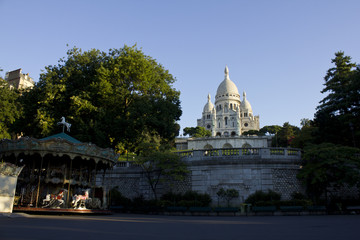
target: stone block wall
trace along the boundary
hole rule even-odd
[[[239,192],[239,198],[231,201],[231,204],[236,205],[243,203],[248,196],[258,190],[266,191],[272,190],[281,194],[283,200],[291,199],[292,192],[305,192],[296,176],[300,168],[300,157],[296,161],[292,158],[287,159],[283,157],[265,159],[260,157],[252,156],[248,158],[236,156],[230,157],[224,157],[195,158],[183,159],[187,164],[190,171],[189,175],[185,181],[177,182],[166,182],[159,185],[158,192],[159,197],[160,195],[170,191],[179,193],[183,193],[190,189],[202,193],[207,193],[213,198],[213,205],[226,205],[218,197],[216,193],[222,188],[227,189],[233,188]],[[116,187],[122,194],[122,195],[131,199],[142,196],[146,199],[153,199],[153,194],[140,167],[127,164],[120,167],[116,167],[105,175],[104,182],[108,189]]]
[[[285,161],[275,162],[272,160],[266,161],[253,160],[251,161],[240,159],[234,161],[230,161],[225,159],[213,159],[211,164],[204,161],[191,162],[189,168],[192,174],[192,190],[210,194],[213,200],[213,204],[219,201],[218,197],[216,193],[222,188],[227,189],[236,189],[240,195],[239,199],[231,201],[234,204],[238,204],[243,202],[250,194],[254,193],[258,190],[266,191],[271,190],[281,193],[283,200],[290,200],[293,192],[303,192],[300,182],[297,180],[296,176],[299,170],[299,164],[295,164],[291,161]],[[225,204],[220,202],[219,202],[219,204]]]

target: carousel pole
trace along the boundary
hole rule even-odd
[[[103,208],[107,209],[108,208],[107,199],[107,187],[105,185],[105,181],[106,167],[103,172],[102,180],[103,196]]]
[[[35,205],[37,209],[38,206],[38,202],[40,187],[41,177],[41,173],[43,166],[43,156],[41,156],[41,163],[39,171],[38,184],[37,191],[36,200],[36,204]]]
[[[95,170],[94,168],[95,172],[94,176],[91,177],[94,177],[94,181],[93,179],[91,186],[92,184],[92,192],[94,193],[94,197],[95,197],[96,183],[97,168],[98,166],[96,165],[98,165],[96,161],[97,160],[93,160],[95,161]]]
[[[72,160],[70,157],[70,163],[69,178],[68,184],[67,195],[67,206],[69,206],[70,200],[69,195],[70,197],[70,187],[71,183],[72,169]]]

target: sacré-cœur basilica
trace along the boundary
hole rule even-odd
[[[207,130],[211,131],[212,136],[237,136],[242,135],[243,132],[250,130],[259,130],[259,116],[254,116],[251,105],[247,99],[245,91],[243,93],[243,100],[241,101],[237,86],[230,80],[228,66],[225,69],[225,79],[220,83],[215,96],[215,106],[211,101],[210,93],[208,96],[208,100],[203,109],[202,118],[197,120],[197,126],[203,127]]]

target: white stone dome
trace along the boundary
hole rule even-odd
[[[212,112],[213,108],[214,110],[214,106],[213,103],[211,102],[211,98],[209,93],[208,96],[208,101],[205,105],[203,109],[203,112]]]
[[[237,87],[234,82],[231,81],[229,77],[229,71],[227,66],[226,65],[225,72],[225,78],[220,84],[217,90],[216,97],[217,98],[222,96],[223,94],[225,97],[227,93],[228,95],[229,97],[231,93],[233,95],[239,96],[238,88]]]
[[[252,108],[249,102],[246,98],[246,93],[244,90],[243,95],[243,102],[242,100],[241,105],[240,107],[242,111],[245,111],[253,113],[252,112]]]

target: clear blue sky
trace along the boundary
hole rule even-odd
[[[324,97],[321,93],[326,72],[332,66],[331,61],[337,51],[343,51],[353,59],[355,63],[360,63],[360,0],[301,0],[297,1],[255,0],[220,1],[208,0],[151,1],[147,0],[85,1],[40,1],[0,0],[0,67],[4,70],[0,75],[4,77],[5,72],[21,68],[37,81],[40,73],[47,65],[56,65],[59,59],[66,56],[67,44],[87,50],[94,48],[106,51],[111,48],[120,48],[126,45],[137,45],[147,55],[151,56],[172,73],[177,80],[174,87],[181,92],[181,98],[183,114],[179,123],[183,127],[195,127],[210,92],[213,101],[218,86],[224,78],[225,64],[229,67],[230,79],[237,85],[240,95],[245,90],[255,115],[260,115],[260,126],[271,125],[281,125],[285,122],[299,126],[301,118],[312,119],[319,101]]]

